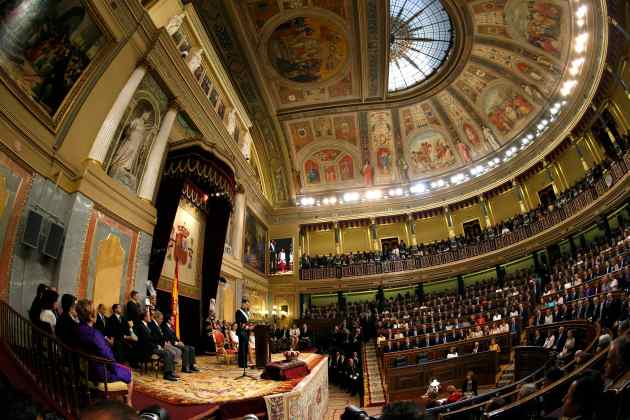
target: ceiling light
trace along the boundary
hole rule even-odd
[[[575,46],[574,48],[577,53],[582,53],[585,51],[586,47],[586,43],[588,39],[589,34],[585,32],[577,36],[575,40]]]
[[[562,86],[560,93],[564,96],[568,96],[572,91],[577,84],[577,80],[568,80],[567,82],[566,80]]]
[[[439,187],[443,187],[445,185],[445,181],[441,179],[439,180],[438,180],[436,184],[438,188]]]
[[[569,70],[569,72],[572,76],[576,76],[579,72],[581,68],[585,61],[585,57],[581,57],[574,60],[573,61]]]
[[[300,201],[303,206],[310,206],[314,204],[315,203],[315,199],[311,197],[303,197]]]
[[[575,15],[578,19],[584,19],[587,13],[588,8],[585,4],[581,6],[576,10]]]
[[[350,202],[357,201],[359,198],[359,193],[357,192],[345,192],[343,196],[343,200],[346,202]]]
[[[410,187],[410,192],[414,193],[415,194],[420,194],[425,192],[426,190],[426,186],[422,183],[416,183]]]
[[[328,199],[330,204],[336,204],[337,200],[338,199],[334,196],[332,197],[331,197]]]
[[[365,197],[366,198],[369,200],[373,200],[378,199],[382,197],[382,191],[380,190],[370,190],[366,192]]]

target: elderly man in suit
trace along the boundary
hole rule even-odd
[[[196,360],[196,356],[194,347],[186,345],[178,339],[174,326],[174,317],[169,315],[161,323],[161,327],[165,340],[169,345],[177,348],[181,351],[182,363],[182,372],[185,373],[197,372],[200,370],[195,366]]]
[[[149,325],[151,321],[150,314],[147,310],[140,313],[141,320],[135,326],[135,332],[138,338],[138,344],[135,350],[136,355],[135,356],[136,360],[147,360],[153,353],[159,356],[163,359],[164,365],[164,379],[170,381],[177,381],[178,377],[174,374],[175,368],[175,364],[173,355],[164,349],[156,340],[151,332]]]

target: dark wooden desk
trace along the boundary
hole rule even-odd
[[[409,399],[417,400],[425,393],[429,383],[434,379],[438,380],[443,388],[451,384],[460,389],[468,370],[473,370],[476,374],[479,385],[494,385],[499,365],[498,362],[499,358],[497,352],[484,352],[473,354],[421,364],[387,369],[385,373],[387,386],[387,401],[395,401]]]

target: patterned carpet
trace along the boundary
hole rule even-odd
[[[202,372],[189,374],[178,373],[181,379],[177,382],[164,381],[160,375],[156,378],[154,373],[144,374],[138,371],[134,371],[134,392],[139,392],[147,394],[154,398],[176,405],[211,404],[258,397],[271,394],[288,391],[294,388],[301,380],[277,381],[258,379],[235,379],[243,372],[235,364],[227,365],[218,363],[216,357],[206,356],[199,356],[197,360],[197,366]],[[323,356],[313,353],[304,353],[299,356],[312,368],[322,360]],[[262,370],[256,369],[248,369],[248,373],[260,377]],[[281,354],[271,356],[274,361],[284,359]]]

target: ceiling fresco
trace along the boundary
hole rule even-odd
[[[449,53],[453,61],[441,67],[437,73],[411,88],[389,92],[388,85],[390,30],[388,0],[251,0],[225,1],[194,1],[207,9],[225,5],[231,36],[229,46],[204,13],[200,13],[224,56],[242,47],[241,75],[235,75],[235,82],[245,96],[256,94],[256,103],[265,109],[275,128],[274,137],[262,135],[273,144],[271,156],[283,156],[281,173],[286,180],[284,198],[290,199],[287,192],[291,189],[296,195],[377,186],[390,186],[454,173],[502,150],[526,131],[556,101],[571,60],[572,40],[575,35],[572,0],[443,0],[439,2],[448,13],[456,42]],[[417,6],[426,0],[409,0]],[[594,74],[593,65],[585,69]]]

